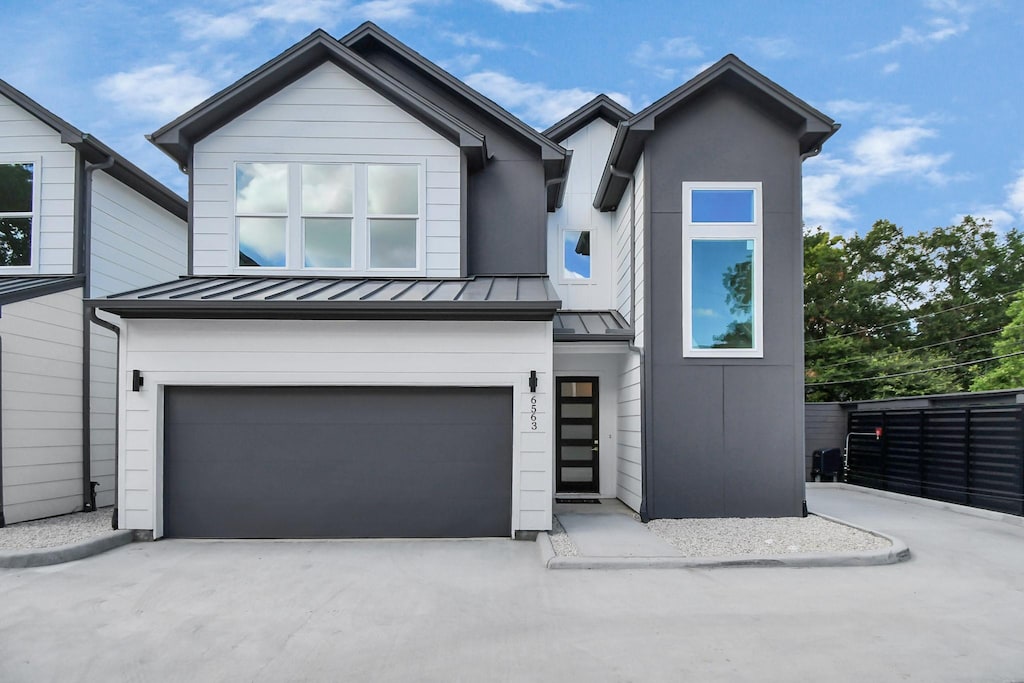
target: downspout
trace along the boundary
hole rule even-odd
[[[92,485],[91,454],[91,329],[89,312],[92,308],[83,302],[82,357],[82,471],[83,510],[89,512],[95,511],[95,493]],[[91,210],[92,175],[95,171],[111,168],[115,162],[114,157],[108,157],[105,161],[98,163],[85,163],[81,188],[82,198],[78,207],[81,213],[80,230],[81,235],[79,261],[83,277],[83,301],[91,297]]]
[[[635,345],[636,323],[636,224],[635,217],[636,195],[636,180],[631,173],[622,172],[613,165],[609,165],[609,170],[612,175],[629,181],[631,193],[630,204],[630,325],[634,335],[633,339],[628,342],[628,349],[639,355],[641,391],[640,397],[641,407],[640,439],[641,443],[641,503],[639,513],[643,522],[650,521],[647,503],[649,487],[649,464],[646,457],[647,451],[647,431],[645,427],[646,415],[646,373],[645,368],[646,362],[644,348]]]
[[[111,522],[111,529],[118,530],[119,462],[119,415],[120,391],[118,386],[115,390],[114,419],[114,484],[113,488],[114,500]],[[89,306],[90,315],[89,320],[110,331],[114,334],[117,341],[116,347],[120,349],[120,327],[97,316],[95,306]],[[118,353],[115,359],[115,376],[120,382],[120,354]]]
[[[5,527],[3,487],[3,441],[2,437],[3,433],[2,420],[3,409],[2,400],[2,360],[3,356],[2,337],[0,337],[0,528]]]

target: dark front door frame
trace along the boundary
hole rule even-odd
[[[600,403],[599,380],[598,376],[556,376],[555,407],[556,416],[555,425],[555,471],[556,493],[589,493],[598,494],[600,490]],[[592,472],[591,482],[563,482],[562,477],[562,446],[586,446],[591,448],[592,456],[591,461],[568,461],[565,466],[576,467],[590,467]],[[562,384],[568,382],[588,382],[592,384],[592,395],[588,397],[562,397]],[[562,424],[592,424],[592,438],[588,439],[562,438]],[[563,403],[570,404],[592,404],[591,418],[563,417],[562,412]]]

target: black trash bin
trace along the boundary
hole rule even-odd
[[[812,467],[809,480],[814,481],[830,482],[840,480],[843,467],[842,452],[840,448],[833,448],[829,449],[819,449],[812,452]]]

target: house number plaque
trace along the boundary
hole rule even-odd
[[[531,426],[531,430],[538,430],[537,403],[537,398],[535,395],[531,397],[531,411],[530,416]]]

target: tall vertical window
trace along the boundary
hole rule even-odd
[[[354,211],[354,173],[352,164],[310,165],[304,164],[301,169],[302,179],[303,265],[307,268],[352,268],[353,258],[352,226]]]
[[[763,237],[761,183],[757,182],[729,183],[687,182],[683,184],[683,255],[683,356],[696,357],[763,357]]]
[[[288,165],[277,163],[238,163],[236,167],[236,210],[238,229],[239,266],[250,267],[273,267],[284,268],[287,264],[287,228],[289,201]]]
[[[36,167],[35,163],[0,163],[0,267],[22,267],[27,268],[33,266],[33,232],[36,227],[34,181]]]

